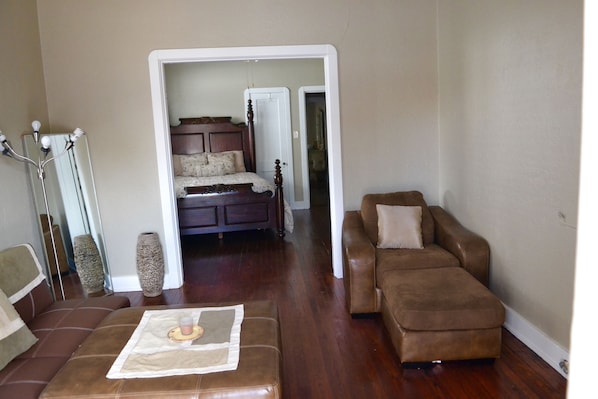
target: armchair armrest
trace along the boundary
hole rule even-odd
[[[471,274],[484,285],[488,287],[489,279],[489,272],[490,250],[487,241],[479,235],[470,231],[463,226],[451,215],[442,208],[438,206],[431,206],[429,207],[435,222],[435,241],[442,247],[449,251],[459,259],[461,266]]]
[[[379,311],[379,291],[376,287],[375,268],[375,250],[374,246],[366,234],[360,212],[358,211],[346,211],[344,218],[342,228],[343,269],[344,274],[343,278],[345,287],[346,300],[349,312],[352,314],[357,313],[366,313]]]

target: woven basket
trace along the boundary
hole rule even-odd
[[[96,293],[104,290],[104,275],[103,264],[96,243],[91,235],[87,234],[74,237],[73,245],[74,259],[76,267],[82,286],[87,293]]]
[[[149,232],[151,233],[141,233],[138,238],[137,247],[137,256],[136,261],[139,280],[144,296],[149,297],[153,297],[161,295],[164,281],[164,262],[162,249],[159,237],[157,233]]]

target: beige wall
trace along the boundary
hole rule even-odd
[[[440,194],[444,205],[467,225],[484,235],[492,247],[491,287],[507,305],[565,348],[569,346],[575,255],[580,143],[582,48],[582,1],[479,2],[474,0],[439,2],[440,140]]]
[[[88,132],[110,265],[114,276],[135,276],[135,242],[140,231],[162,231],[147,59],[153,49],[296,44],[332,44],[338,49],[339,63],[344,195],[346,209],[356,209],[364,192],[410,189],[421,189],[430,203],[442,203],[468,226],[486,236],[492,245],[492,287],[505,303],[563,346],[568,347],[573,273],[578,178],[581,47],[581,1],[480,2],[472,1],[438,1],[434,1],[408,0],[392,2],[326,1],[271,1],[119,0],[38,0],[39,21],[50,121],[54,130],[69,130],[78,125]],[[43,82],[32,19],[32,1],[1,2],[0,73],[2,130],[20,133],[32,117],[46,118],[44,104],[37,103]],[[22,217],[15,218],[2,207],[1,243],[29,238],[32,227],[21,227]],[[26,191],[21,169],[9,166],[9,182],[23,196]],[[27,208],[7,194],[3,186],[0,196],[17,210]],[[20,99],[15,104],[5,98]]]
[[[21,133],[31,132],[31,122],[36,119],[42,121],[42,132],[48,131],[48,119],[37,20],[36,0],[2,0],[0,7],[0,129],[18,152],[22,154]],[[33,202],[29,189],[27,174],[23,164],[1,157],[0,164],[0,249],[25,242],[32,243],[39,257],[44,261],[36,214],[33,210]]]
[[[422,189],[431,202],[436,202],[438,161],[437,149],[435,1],[367,2],[338,0],[332,1],[282,1],[275,4],[269,1],[207,1],[89,0],[38,0],[38,6],[50,117],[53,125],[67,130],[72,123],[82,127],[88,134],[112,276],[135,276],[135,245],[138,234],[144,231],[162,231],[162,226],[147,58],[153,49],[294,44],[333,44],[339,54],[344,193],[347,207],[356,208],[364,192],[411,188]]]

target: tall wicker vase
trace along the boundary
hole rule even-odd
[[[87,293],[96,293],[104,290],[104,275],[103,264],[96,243],[90,234],[75,236],[73,243],[74,260],[76,267],[82,286]]]
[[[136,261],[139,280],[144,296],[149,297],[159,296],[162,292],[164,279],[164,262],[162,248],[158,234],[153,232],[148,232],[139,234],[137,245],[137,256]]]

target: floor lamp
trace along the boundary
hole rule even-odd
[[[76,128],[66,141],[64,150],[60,153],[53,156],[48,155],[52,152],[50,137],[44,136],[39,138],[39,130],[42,124],[38,121],[33,121],[32,126],[33,130],[32,134],[35,145],[41,144],[39,157],[37,161],[22,155],[16,153],[7,139],[0,130],[0,148],[3,154],[17,161],[32,165],[36,170],[38,179],[40,183],[47,217],[46,218],[49,229],[53,254],[56,267],[62,300],[64,300],[65,296],[62,278],[60,271],[58,256],[52,224],[45,185],[45,168],[48,163],[65,154],[74,147],[76,141],[84,134],[83,130]],[[46,267],[48,277],[52,291],[52,297],[56,300],[56,296],[50,263],[48,261]]]

